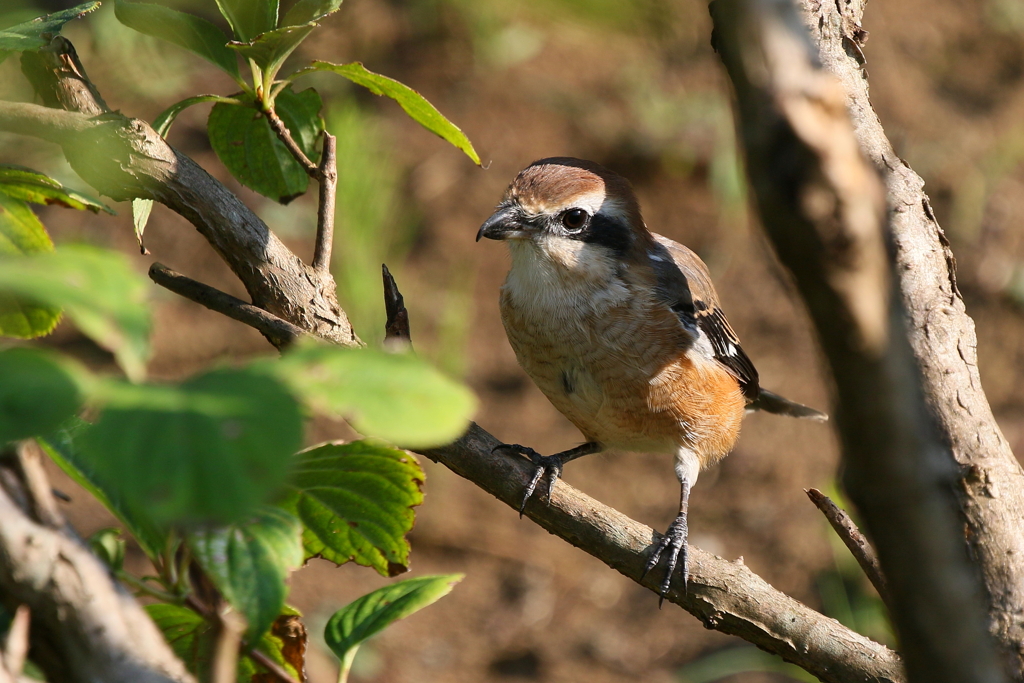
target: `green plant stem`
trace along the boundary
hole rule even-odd
[[[347,652],[341,662],[339,674],[338,683],[347,683],[349,675],[356,653],[359,649],[359,645],[356,645]]]
[[[117,578],[123,582],[130,585],[139,592],[155,598],[161,601],[173,604],[182,604],[185,599],[166,591],[154,588],[147,584],[144,579],[139,579],[124,571],[116,572]]]

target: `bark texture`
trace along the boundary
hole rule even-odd
[[[12,448],[0,456],[0,601],[12,612],[24,604],[31,610],[30,655],[50,680],[71,683],[196,683],[165,642],[162,634],[136,600],[114,578],[107,567],[62,523],[40,463],[32,461],[39,456],[23,444],[17,453]]]
[[[957,465],[955,493],[967,529],[966,540],[987,594],[989,626],[1014,679],[1024,681],[1024,474],[994,418],[981,384],[977,363],[975,327],[956,286],[956,265],[950,246],[931,209],[922,178],[895,153],[870,102],[865,57],[860,45],[866,35],[861,25],[865,1],[847,0],[840,2],[805,2],[805,19],[820,49],[823,65],[840,79],[847,95],[847,105],[863,150],[883,175],[886,184],[896,269],[900,273],[899,294],[909,322],[907,329],[910,346],[920,368],[925,397],[942,439],[950,446]]]
[[[791,0],[719,0],[712,5],[718,47],[735,90],[738,126],[762,223],[808,306],[836,381],[836,421],[843,447],[845,487],[860,511],[876,547],[888,587],[887,596],[910,681],[956,683],[1004,680],[984,619],[975,572],[969,564],[953,499],[954,459],[948,441],[942,438],[925,398],[927,389],[907,335],[902,281],[906,267],[893,268],[885,246],[898,211],[887,211],[881,177],[860,150],[842,82],[823,68],[802,17]],[[859,55],[858,33],[848,24],[847,49]],[[823,3],[810,10],[815,17],[834,8]],[[945,317],[930,322],[936,328],[946,329]],[[943,250],[932,231],[928,245]],[[907,240],[893,227],[894,241]]]

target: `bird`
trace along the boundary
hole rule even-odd
[[[480,227],[476,237],[506,242],[512,263],[500,293],[500,316],[518,362],[552,404],[582,432],[584,444],[546,457],[526,446],[502,443],[493,450],[528,458],[535,467],[519,507],[520,517],[542,478],[546,476],[548,501],[566,462],[606,450],[672,454],[680,489],[678,514],[649,554],[641,581],[666,556],[666,573],[659,587],[659,607],[669,591],[676,565],[680,563],[684,592],[689,578],[687,518],[690,492],[701,471],[721,461],[735,446],[744,414],[753,410],[825,421],[823,413],[761,388],[758,373],[724,314],[706,265],[691,249],[648,230],[630,181],[595,162],[568,157],[552,157],[533,162],[513,179],[493,213]]]

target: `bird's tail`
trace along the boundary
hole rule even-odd
[[[761,389],[758,398],[748,405],[747,410],[759,410],[774,414],[820,421],[828,421],[828,415],[812,408],[789,400],[775,393]]]

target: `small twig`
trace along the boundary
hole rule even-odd
[[[393,345],[405,347],[411,344],[410,326],[408,312],[405,306],[404,298],[386,264],[382,264],[382,269],[385,309],[386,307],[385,346]]]
[[[65,519],[58,507],[51,487],[45,474],[39,448],[32,440],[21,441],[17,448],[17,461],[21,476],[29,492],[32,501],[33,513],[40,523],[52,529],[64,529],[66,524]]]
[[[222,314],[255,328],[280,348],[304,336],[303,330],[263,309],[243,301],[221,291],[176,272],[159,263],[155,263],[150,267],[149,276],[154,282],[184,297]]]
[[[169,592],[155,588],[146,583],[146,578],[155,579],[155,577],[145,577],[140,579],[124,571],[120,571],[116,575],[121,582],[127,584],[137,592],[164,602],[175,604],[179,604],[181,600],[180,597]]]
[[[258,663],[263,666],[283,683],[300,683],[279,664],[257,648],[250,646],[246,640],[242,639],[239,645],[241,651]],[[216,618],[211,609],[192,594],[185,599],[186,605],[202,617],[208,620]]]
[[[333,239],[337,181],[336,152],[336,138],[325,130],[323,134],[323,145],[320,164],[317,174],[319,185],[319,198],[317,232],[312,266],[317,272],[324,273],[330,270]]]
[[[244,618],[228,606],[218,612],[219,630],[211,670],[211,683],[231,683],[236,680],[239,653],[239,649],[246,626]]]
[[[839,537],[850,551],[870,581],[884,601],[887,601],[886,584],[876,553],[869,542],[853,521],[849,514],[839,507],[826,495],[816,488],[805,489],[805,492],[814,505],[822,512]]]
[[[7,635],[2,656],[3,667],[16,681],[21,676],[29,646],[29,636],[30,608],[23,604],[17,607]]]
[[[273,108],[263,111],[272,129],[278,137],[285,145],[289,151],[311,178],[318,179],[318,167],[305,154],[295,141],[287,127]]]
[[[253,648],[249,648],[247,655],[254,660],[263,666],[275,676],[283,683],[300,683],[292,676],[280,665],[260,650]],[[244,640],[243,647],[248,647]]]

